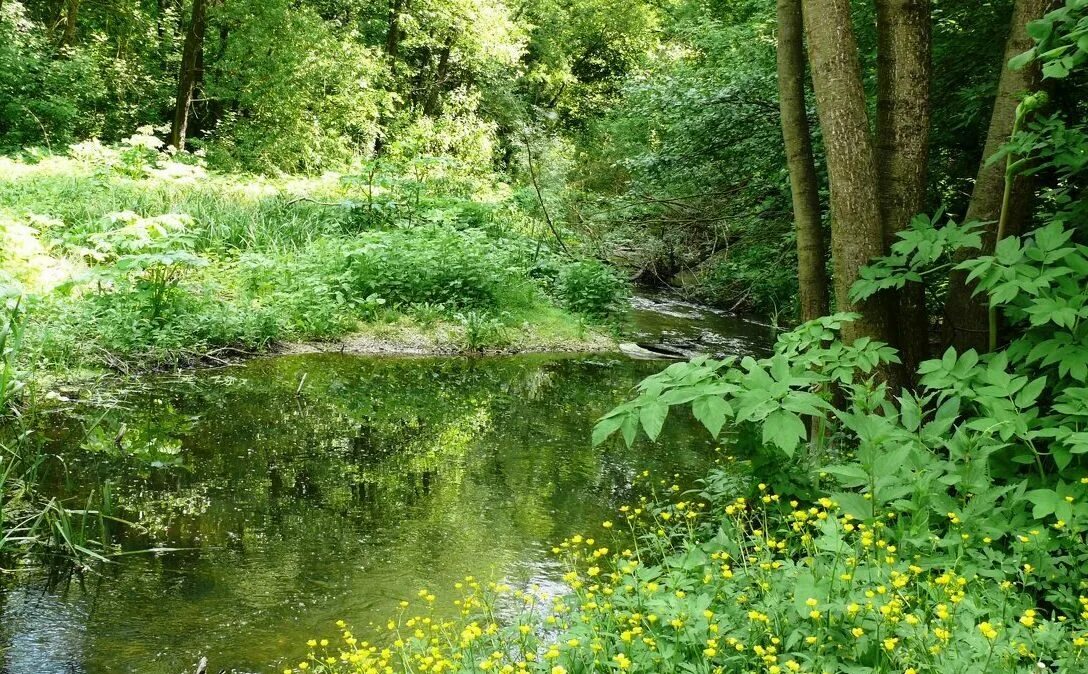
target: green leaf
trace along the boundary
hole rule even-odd
[[[595,446],[600,444],[620,428],[626,418],[624,415],[617,415],[604,418],[598,421],[595,425],[592,432],[592,444]]]
[[[1017,407],[1022,409],[1027,408],[1035,404],[1039,396],[1045,388],[1048,379],[1044,376],[1032,381],[1022,388],[1015,396],[1014,401]]]
[[[639,409],[639,418],[644,431],[651,440],[656,440],[660,433],[669,410],[669,406],[659,399],[655,399],[644,403]]]
[[[1052,34],[1054,26],[1052,21],[1044,18],[1032,21],[1027,24],[1026,29],[1027,34],[1033,39],[1038,42],[1044,41]]]
[[[723,398],[716,396],[705,396],[695,399],[692,405],[692,412],[696,419],[716,438],[719,434],[728,416],[732,414],[732,410],[728,404]]]
[[[803,619],[807,619],[812,609],[805,603],[810,599],[814,599],[823,604],[823,595],[817,587],[816,579],[812,573],[808,571],[804,571],[797,574],[795,581],[793,594],[794,596],[794,605],[799,616]]]
[[[783,410],[777,410],[769,414],[763,425],[763,444],[772,444],[780,448],[783,452],[792,457],[798,444],[807,434],[804,422],[799,416],[791,412]]]
[[[921,410],[917,403],[912,397],[908,395],[900,399],[900,418],[901,422],[906,429],[912,433],[917,432],[921,424]]]
[[[1068,76],[1070,70],[1064,59],[1060,59],[1044,64],[1042,71],[1045,78],[1063,79]]]
[[[870,474],[858,464],[842,464],[824,467],[823,471],[835,477],[843,487],[852,488],[868,484],[870,480]]]

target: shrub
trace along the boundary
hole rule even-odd
[[[560,270],[556,283],[556,293],[563,305],[576,312],[597,318],[603,318],[623,311],[623,302],[628,292],[627,284],[609,267],[595,260],[583,260],[570,263]]]
[[[377,295],[396,305],[407,305],[427,302],[460,308],[465,307],[492,308],[498,305],[500,297],[516,294],[519,288],[528,291],[523,271],[512,265],[509,254],[501,240],[490,239],[478,230],[451,230],[439,227],[364,234],[346,252],[346,266],[343,279],[360,296]]]

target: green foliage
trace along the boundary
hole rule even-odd
[[[0,285],[0,419],[6,416],[23,387],[22,375],[18,368],[17,359],[25,327],[25,310],[22,297],[18,289],[7,285]]]
[[[36,362],[52,367],[106,366],[119,369],[191,362],[233,349],[260,350],[278,341],[338,338],[358,330],[361,324],[396,323],[419,312],[428,331],[473,350],[536,338],[584,339],[582,321],[550,304],[553,277],[539,270],[560,267],[547,246],[528,235],[543,230],[488,173],[469,172],[458,160],[428,156],[402,161],[384,160],[355,174],[308,179],[243,178],[209,171],[190,157],[179,163],[150,133],[140,133],[117,148],[89,142],[72,148],[70,158],[48,157],[37,163],[3,160],[0,195],[0,241],[4,242],[3,268],[33,292],[38,307],[27,324],[22,364]],[[578,290],[606,301],[605,293],[622,290],[615,278],[594,262],[589,285]]]
[[[568,264],[560,270],[556,283],[556,294],[564,306],[576,312],[595,318],[605,318],[622,312],[626,309],[623,303],[627,294],[627,285],[614,270],[596,260],[583,260]]]
[[[1085,221],[1068,215],[1084,207],[1077,185],[1085,172],[1083,132],[1050,116],[1017,135],[1003,152],[1013,174],[1044,166],[1059,176],[1035,230],[998,241],[993,253],[956,262],[956,251],[981,246],[977,224],[938,226],[939,217],[918,217],[886,256],[867,268],[851,292],[859,299],[957,266],[1004,319],[1002,348],[986,354],[951,350],[919,365],[919,390],[893,392],[874,375],[876,366],[895,357],[887,346],[861,338],[846,346],[834,338],[846,314],[813,321],[781,336],[773,356],[763,359],[696,360],[672,366],[641,383],[638,397],[602,418],[594,431],[597,443],[618,431],[631,444],[640,431],[655,439],[671,407],[684,406],[716,436],[725,427],[743,436],[762,431],[751,462],[755,473],[786,496],[822,494],[823,519],[793,553],[788,542],[820,509],[755,517],[757,531],[723,528],[685,539],[678,554],[724,550],[737,560],[752,533],[771,555],[764,563],[785,575],[779,580],[744,588],[745,596],[772,599],[754,610],[772,624],[787,650],[806,642],[797,659],[805,665],[835,652],[840,671],[956,670],[1016,672],[1034,665],[1076,669],[1088,642],[1074,616],[1086,617],[1084,536],[1088,535],[1088,406],[1088,248]],[[879,598],[900,582],[906,587],[932,573],[932,583],[885,601]],[[909,620],[897,617],[920,602],[941,602]],[[808,643],[804,625],[835,630]],[[879,585],[859,596],[853,582],[860,576]],[[742,628],[742,615],[730,615],[729,629]],[[781,567],[774,564],[777,541],[783,541]],[[742,501],[733,507],[740,520],[749,516]],[[858,619],[877,605],[876,622]],[[915,560],[909,571],[896,566],[901,558]],[[1067,58],[1061,48],[1039,58]],[[940,627],[925,621],[935,613],[943,622]],[[928,652],[915,645],[936,638]],[[829,653],[820,644],[841,643]]]
[[[310,641],[305,655],[292,671],[351,674],[373,671],[408,672],[419,662],[442,671],[500,671],[541,674],[603,672],[847,672],[891,674],[945,671],[1014,674],[1045,667],[1077,672],[1086,657],[1084,595],[1078,594],[1070,611],[1039,603],[1027,587],[1038,572],[1033,542],[1026,542],[1005,557],[995,557],[991,539],[976,535],[965,513],[949,512],[931,527],[940,535],[921,535],[927,523],[887,512],[861,499],[791,500],[759,483],[748,496],[732,497],[740,482],[735,474],[720,471],[709,475],[703,490],[684,494],[675,501],[646,497],[620,508],[615,522],[606,520],[598,531],[570,536],[552,549],[561,559],[569,592],[556,598],[536,588],[516,589],[504,583],[481,583],[471,576],[456,585],[456,619],[446,619],[434,595],[424,588],[415,602],[404,602],[373,641],[363,641],[341,620],[339,637]],[[903,452],[882,457],[879,470],[894,473]]]
[[[134,301],[145,306],[148,322],[157,323],[163,318],[163,313],[179,302],[179,284],[187,272],[206,266],[207,260],[191,252],[197,238],[192,232],[194,221],[187,216],[163,216],[152,218],[141,218],[132,211],[110,215],[111,224],[122,226],[91,236],[95,248],[87,253],[100,265],[96,269],[95,280],[101,290],[107,284],[130,288]]]
[[[480,351],[486,347],[501,346],[505,339],[505,325],[500,319],[474,310],[470,310],[464,313],[460,313],[455,316],[463,324],[466,344],[471,351]]]
[[[874,260],[861,270],[860,278],[851,289],[851,298],[855,301],[862,301],[884,290],[902,288],[909,282],[924,283],[927,276],[948,272],[957,251],[981,248],[980,223],[972,222],[961,225],[950,221],[939,228],[940,212],[931,218],[923,213],[915,216],[908,227],[897,234],[897,240],[891,245],[891,254]]]

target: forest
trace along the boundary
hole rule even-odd
[[[15,674],[185,673],[470,674],[1014,674],[1088,671],[1088,0],[0,0],[0,672]]]

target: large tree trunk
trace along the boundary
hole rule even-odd
[[[1004,191],[1005,167],[1003,162],[986,163],[1010,137],[1020,96],[1039,87],[1041,78],[1039,66],[1032,64],[1018,71],[1007,68],[1008,60],[1035,45],[1026,30],[1027,23],[1042,17],[1053,4],[1052,0],[1016,0],[1014,7],[986,142],[965,220],[987,222],[982,250],[963,251],[960,260],[993,252]],[[971,348],[984,352],[988,347],[988,301],[983,293],[972,297],[973,285],[967,282],[965,272],[955,271],[950,274],[945,310],[946,341],[960,352]],[[1021,177],[1013,182],[1005,235],[1020,233],[1031,216],[1033,186],[1029,178]]]
[[[204,38],[206,29],[206,18],[207,0],[193,0],[192,13],[184,44],[179,76],[174,119],[171,127],[170,144],[180,151],[184,149],[189,115],[194,91],[200,76]]]
[[[849,0],[804,0],[804,21],[808,37],[808,47],[819,120],[823,135],[831,190],[832,250],[836,304],[839,311],[856,311],[861,317],[843,327],[843,338],[849,342],[864,336],[888,342],[887,311],[880,298],[874,298],[862,303],[854,303],[849,296],[849,289],[858,277],[860,268],[883,252],[883,232],[879,206],[876,168],[861,77],[857,45],[852,25]]]
[[[932,35],[931,20],[931,0],[876,0],[878,50],[876,130],[875,138],[879,196],[885,248],[891,246],[897,233],[909,225],[912,217],[924,210],[931,110],[930,99]],[[924,286],[911,282],[903,290],[887,296],[892,308],[889,315],[895,345],[901,353],[905,378],[910,381],[920,362],[928,356],[929,329],[925,303]]]
[[[825,269],[825,247],[821,219],[817,178],[806,111],[804,79],[805,73],[802,12],[801,0],[777,0],[778,35],[777,56],[777,71],[782,130],[790,178],[793,209],[797,243],[799,298],[801,319],[806,322],[828,313],[828,287]]]

